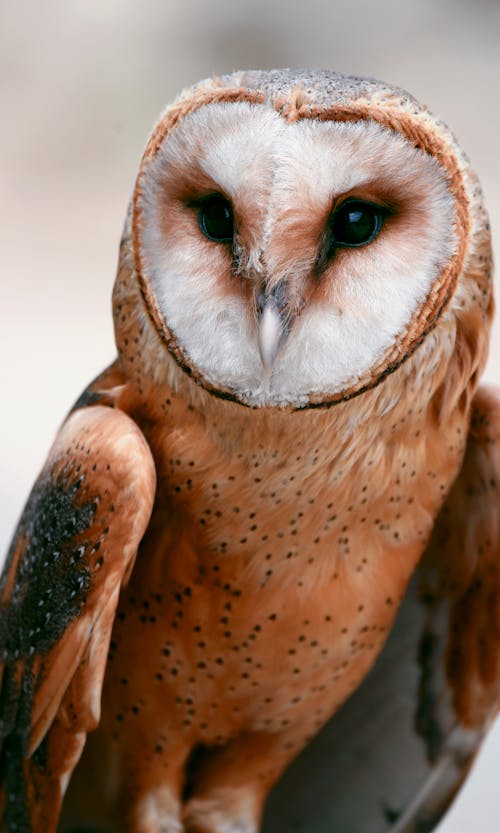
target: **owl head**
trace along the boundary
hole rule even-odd
[[[299,409],[335,405],[376,386],[423,349],[454,352],[461,317],[472,307],[485,319],[490,307],[489,238],[480,192],[466,160],[447,129],[405,92],[374,81],[343,76],[330,71],[243,72],[204,82],[183,93],[162,116],[144,151],[125,230],[114,302],[117,342],[125,365],[133,358],[132,343],[141,351],[141,371],[174,384],[186,378],[212,394],[255,408]]]

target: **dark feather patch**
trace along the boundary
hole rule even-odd
[[[103,398],[102,394],[98,392],[91,390],[89,386],[89,388],[85,389],[79,397],[74,404],[71,409],[71,413],[80,408],[87,407],[99,403]]]
[[[5,744],[2,756],[2,768],[6,791],[6,801],[3,822],[6,831],[15,831],[15,833],[32,833],[30,818],[27,802],[27,787],[23,767],[23,756],[21,739],[15,735],[11,735]]]
[[[23,762],[27,753],[34,691],[31,668],[35,657],[45,654],[54,646],[69,624],[82,610],[90,585],[89,553],[94,543],[84,539],[84,534],[91,526],[98,506],[95,499],[79,504],[77,500],[83,480],[75,471],[73,462],[53,479],[50,473],[42,474],[32,491],[11,546],[0,586],[0,596],[6,595],[0,611],[0,656],[5,666],[0,694],[0,765],[4,774],[6,797],[3,822],[7,830],[19,833],[30,833],[31,827]],[[43,771],[45,747],[42,743],[31,765]],[[22,554],[13,581],[10,572],[14,566],[20,550]],[[13,583],[10,592],[5,593],[9,580]]]
[[[33,489],[12,544],[0,588],[1,594],[7,581],[9,568],[15,556],[16,548],[25,542],[23,555],[16,574],[10,597],[6,602],[0,616],[0,656],[3,661],[17,661],[47,652],[58,640],[68,625],[80,612],[90,585],[88,557],[92,543],[80,537],[90,528],[97,509],[97,501],[91,500],[80,505],[75,501],[82,481],[76,477],[69,484],[62,473],[53,483],[49,475],[42,476]]]

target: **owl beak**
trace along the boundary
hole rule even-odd
[[[270,375],[284,334],[284,324],[278,303],[275,297],[271,294],[265,298],[260,311],[258,323],[258,341],[259,351],[263,367],[267,375]]]

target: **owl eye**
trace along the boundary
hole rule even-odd
[[[203,200],[198,209],[198,222],[201,232],[210,240],[217,242],[228,242],[232,240],[233,236],[233,213],[231,205],[225,198],[219,195],[213,195]]]
[[[381,229],[385,213],[382,208],[374,204],[358,200],[350,200],[345,202],[334,212],[331,227],[334,245],[339,245],[349,247],[356,247],[364,245],[370,242],[377,236]]]

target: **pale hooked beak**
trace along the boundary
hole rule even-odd
[[[271,293],[264,301],[258,322],[258,343],[261,360],[266,374],[270,376],[275,359],[277,355],[284,332],[284,324],[278,303],[275,297]]]

